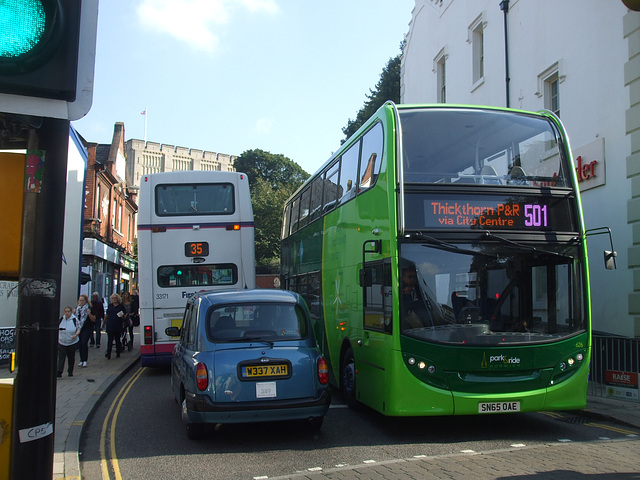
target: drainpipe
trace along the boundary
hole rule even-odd
[[[500,3],[500,8],[503,12],[504,22],[504,38],[505,60],[505,77],[506,99],[506,107],[509,108],[510,106],[509,84],[510,80],[509,73],[508,41],[508,27],[507,16],[509,8],[509,0],[502,0]]]

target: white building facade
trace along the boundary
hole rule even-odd
[[[401,103],[437,103],[490,105],[536,111],[543,109],[555,111],[561,118],[568,132],[580,183],[586,228],[610,227],[617,252],[617,270],[604,270],[603,251],[610,248],[607,235],[589,237],[589,250],[593,328],[597,331],[632,337],[640,336],[640,152],[640,13],[630,11],[620,0],[416,0],[402,61]]]
[[[126,181],[128,185],[139,187],[140,179],[143,175],[162,172],[194,170],[213,171],[235,171],[234,162],[237,156],[221,153],[189,148],[134,139],[130,139],[125,144],[125,154],[127,161]]]

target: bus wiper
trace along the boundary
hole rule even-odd
[[[417,238],[421,240],[425,241],[429,243],[429,245],[423,245],[427,246],[453,252],[470,255],[479,255],[488,257],[493,258],[498,258],[498,255],[484,253],[484,252],[468,249],[462,248],[457,245],[449,243],[431,236],[426,235],[421,232],[415,232],[410,235],[411,238]]]
[[[483,235],[486,238],[497,240],[506,246],[521,250],[528,251],[550,255],[557,256],[565,258],[574,258],[571,256],[565,255],[561,253],[543,249],[539,249],[533,246],[514,241],[495,234],[487,230],[486,230]]]
[[[574,236],[567,242],[567,246],[561,251],[561,255],[563,255],[564,256],[567,251],[574,245],[578,243],[580,241],[580,237],[578,236]]]

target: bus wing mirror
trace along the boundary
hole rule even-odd
[[[609,251],[605,250],[604,253],[604,259],[605,267],[607,270],[611,270],[616,269],[616,264],[615,257],[617,256],[617,252],[613,251]]]
[[[382,244],[381,240],[375,239],[377,240],[369,240],[363,243],[363,254],[370,253],[381,253],[382,249]]]
[[[165,333],[167,336],[174,337],[179,337],[180,335],[180,328],[176,327],[168,327],[165,329]]]
[[[609,237],[611,250],[604,250],[604,256],[605,268],[609,270],[617,269],[616,259],[617,253],[614,248],[611,231],[609,227],[598,227],[591,229],[585,231],[585,237],[593,235],[607,234]]]

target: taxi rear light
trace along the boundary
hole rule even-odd
[[[153,336],[152,327],[148,325],[144,327],[144,344],[148,345],[153,343]]]
[[[203,362],[199,362],[196,367],[196,384],[199,391],[205,391],[208,385],[208,375],[206,366]]]
[[[317,365],[319,382],[323,385],[327,385],[329,381],[329,370],[328,365],[326,361],[323,357],[319,357]]]

